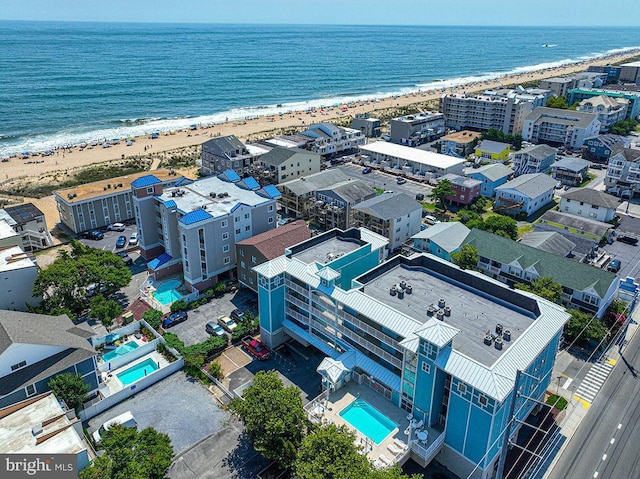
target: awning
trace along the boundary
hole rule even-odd
[[[172,259],[172,256],[166,253],[162,253],[161,255],[154,259],[150,261],[147,265],[149,269],[154,270],[154,271],[158,269],[163,265],[168,262]]]

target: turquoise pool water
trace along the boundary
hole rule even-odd
[[[102,355],[102,359],[104,362],[108,362],[119,356],[121,356],[139,347],[137,343],[131,341],[105,353]]]
[[[357,398],[339,413],[342,418],[374,442],[379,445],[398,425],[392,421],[379,411],[362,399]]]
[[[182,283],[178,280],[170,280],[165,282],[161,283],[154,293],[154,298],[158,301],[163,305],[166,305],[179,300],[183,298],[183,295],[176,290]]]
[[[150,358],[149,358],[144,361],[133,366],[120,373],[117,374],[118,379],[126,386],[134,382],[159,369],[159,367],[156,361]]]

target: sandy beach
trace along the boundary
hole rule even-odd
[[[397,107],[404,107],[417,103],[438,99],[445,92],[475,92],[557,76],[561,76],[585,70],[591,65],[602,65],[623,61],[639,54],[634,51],[548,69],[516,75],[503,76],[493,80],[468,84],[446,89],[432,90],[338,106],[307,111],[291,112],[281,115],[260,117],[202,127],[194,131],[178,131],[159,134],[159,138],[151,140],[148,136],[139,137],[130,146],[126,146],[125,142],[106,148],[99,145],[82,149],[77,146],[72,148],[55,150],[51,156],[33,156],[25,160],[15,156],[0,163],[0,182],[21,177],[36,177],[45,173],[78,168],[84,166],[138,155],[155,156],[165,151],[188,146],[199,145],[215,136],[235,135],[242,140],[258,133],[307,125],[320,122],[353,117],[359,113],[370,113],[375,117],[375,111]]]

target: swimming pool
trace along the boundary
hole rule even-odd
[[[108,351],[101,356],[104,362],[108,362],[112,360],[117,357],[121,356],[130,352],[139,347],[137,343],[132,341],[119,346],[116,349]]]
[[[166,305],[179,300],[183,298],[183,295],[176,290],[182,283],[178,280],[170,280],[165,282],[161,283],[154,293],[154,298],[158,301],[163,305]]]
[[[138,380],[159,369],[159,366],[157,362],[151,358],[147,358],[147,359],[135,365],[116,375],[121,382],[126,386]]]
[[[364,399],[357,398],[339,413],[342,418],[366,436],[377,444],[380,444],[398,425],[368,403]]]

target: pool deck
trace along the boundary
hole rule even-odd
[[[346,426],[351,431],[356,434],[356,444],[361,446],[369,459],[382,467],[387,466],[384,459],[388,459],[392,463],[401,463],[408,456],[406,450],[400,452],[394,442],[401,441],[404,445],[408,444],[408,438],[405,432],[409,425],[408,412],[396,406],[388,400],[367,386],[351,382],[345,386],[330,394],[327,399],[316,400],[309,404],[310,417],[312,421]],[[378,410],[397,425],[386,438],[377,445],[340,416],[341,411],[358,398],[362,399]],[[412,429],[411,436],[412,441],[416,439],[416,431],[421,430],[428,434],[427,441],[420,444],[424,448],[428,448],[442,432],[436,429],[423,425],[419,428]]]
[[[118,378],[116,375],[150,358],[160,365],[160,369],[161,369],[170,363],[160,354],[156,350],[135,360],[107,373],[103,373],[104,387],[100,390],[104,396],[109,396],[127,387],[130,387],[133,383],[125,386]]]
[[[134,334],[131,334],[127,336],[125,340],[121,342],[119,346],[115,348],[122,346],[131,342],[135,342],[139,348],[147,343],[141,339],[137,339]],[[104,353],[98,356],[99,360],[100,363],[104,363],[108,362],[103,359],[103,354],[113,350],[105,350]],[[125,356],[123,355],[118,355],[121,356]]]

